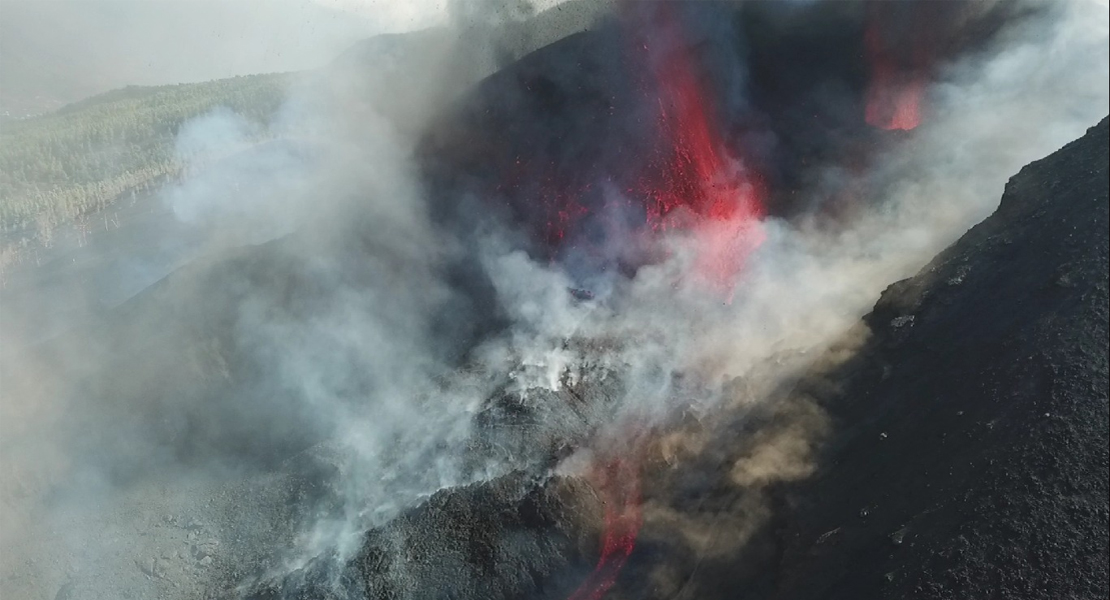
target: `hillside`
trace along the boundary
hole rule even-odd
[[[203,83],[147,87],[130,87],[96,96],[63,108],[54,113],[4,124],[0,137],[0,230],[16,245],[23,236],[48,241],[51,229],[106,207],[124,192],[142,190],[182,167],[181,157],[175,155],[175,141],[184,122],[218,108],[227,108],[258,126],[255,135],[259,140],[267,138],[267,126],[284,100],[292,77],[281,73],[234,78]]]
[[[1034,600],[1105,597],[1110,589],[1108,522],[1108,311],[1108,121],[1104,119],[1083,137],[1050,156],[1029,165],[1009,181],[999,209],[911,279],[890,286],[865,321],[873,335],[854,360],[837,375],[836,388],[817,394],[836,424],[816,475],[788,493],[791,508],[782,515],[780,560],[765,576],[776,583],[775,599],[798,599],[1015,597]]]

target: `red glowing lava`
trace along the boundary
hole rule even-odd
[[[684,240],[682,251],[692,251],[691,279],[705,279],[720,290],[731,291],[746,258],[762,242],[763,184],[752,166],[725,148],[721,115],[715,113],[713,90],[707,90],[705,69],[684,38],[679,8],[628,2],[622,21],[629,42],[615,63],[628,70],[627,86],[584,101],[582,122],[565,116],[570,113],[553,83],[525,83],[531,98],[549,118],[572,124],[572,129],[596,127],[603,150],[567,147],[550,141],[528,148],[515,148],[512,155],[502,157],[495,197],[503,199],[508,213],[525,227],[549,260],[572,257],[577,263],[632,270],[670,254],[676,247],[659,241],[662,233],[677,232]]]
[[[864,38],[864,42],[871,69],[871,77],[866,93],[865,119],[868,124],[885,130],[912,130],[921,123],[922,104],[926,86],[926,75],[933,57],[933,44],[926,39],[925,26],[902,32],[896,25],[912,27],[920,20],[928,18],[928,14],[919,12],[916,6],[910,6],[909,19],[898,19],[897,10],[908,10],[899,6],[885,6],[882,2],[872,5]],[[893,43],[894,39],[904,40],[901,46]]]
[[[896,63],[886,51],[881,41],[881,36],[875,27],[869,27],[865,39],[871,62],[871,80],[867,90],[865,116],[866,122],[872,126],[888,130],[910,130],[916,128],[921,122],[921,103],[925,85],[920,74],[912,73],[904,73],[899,70]]]
[[[604,529],[599,560],[595,568],[568,600],[598,600],[613,586],[620,571],[631,554],[642,522],[639,463],[638,459],[617,457],[603,463],[594,473],[595,485],[604,506]]]
[[[695,63],[681,37],[677,22],[670,13],[661,11],[661,17],[653,32],[653,38],[662,49],[656,54],[645,44],[649,67],[658,87],[658,124],[665,151],[651,165],[648,173],[640,182],[641,191],[647,198],[647,221],[652,230],[665,230],[676,226],[691,213],[696,216],[690,226],[696,236],[698,273],[727,289],[734,281],[746,258],[764,239],[758,220],[763,215],[762,192],[759,178],[740,161],[725,154],[723,145],[715,134],[717,129],[710,102],[696,75]]]

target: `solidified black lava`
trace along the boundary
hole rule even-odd
[[[1108,572],[1108,295],[1108,123],[1106,118],[1077,141],[1021,170],[1008,184],[999,209],[911,279],[890,286],[866,320],[874,335],[845,374],[844,388],[823,402],[838,423],[819,472],[791,494],[797,505],[788,515],[781,560],[775,570],[776,598],[1022,598],[1026,599],[1105,598],[1110,591]]]

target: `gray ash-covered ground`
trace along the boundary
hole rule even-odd
[[[360,551],[343,569],[326,556],[276,581],[258,585],[245,596],[251,600],[353,600],[367,598],[483,598],[488,600],[518,598],[562,598],[573,591],[577,578],[585,577],[592,565],[590,560],[598,551],[602,506],[594,491],[585,480],[564,477],[536,478],[517,473],[486,483],[441,491],[388,525],[367,533]]]

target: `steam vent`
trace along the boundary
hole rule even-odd
[[[233,3],[9,0],[0,20],[0,592],[2,600],[624,600],[1097,599],[1110,597],[1110,438],[1108,343],[1110,194],[1110,8],[1104,0],[1049,4],[1019,0],[757,0],[726,2],[583,0],[381,3],[331,2]]]

